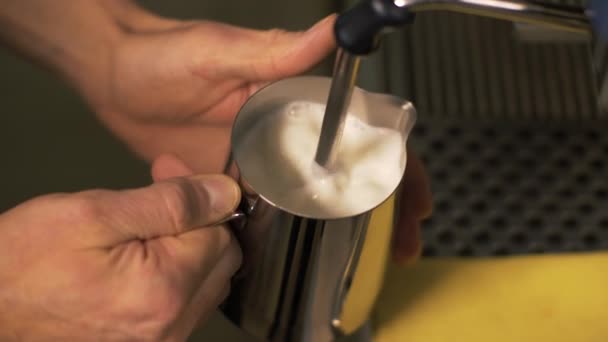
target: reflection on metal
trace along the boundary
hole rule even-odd
[[[591,33],[591,27],[584,8],[572,6],[561,6],[536,2],[497,0],[405,0],[405,5],[402,7],[413,12],[436,11],[449,11],[507,20],[515,22],[525,22],[545,26],[554,27],[559,29],[584,33]]]
[[[315,161],[321,166],[332,171],[336,159],[350,103],[352,93],[355,86],[359,63],[359,57],[352,55],[339,48],[337,55],[331,86],[325,111],[318,145],[315,157]]]
[[[387,199],[374,208],[362,213],[358,212],[346,217],[310,217],[303,211],[285,209],[278,203],[272,203],[264,197],[265,190],[261,184],[252,184],[248,177],[252,169],[265,166],[258,163],[239,164],[243,159],[239,147],[244,136],[260,119],[293,101],[308,101],[325,104],[332,79],[324,77],[297,77],[277,82],[261,90],[250,99],[237,116],[232,132],[232,159],[226,170],[238,179],[243,193],[242,210],[247,213],[246,226],[235,233],[243,249],[245,263],[234,283],[232,291],[222,308],[227,317],[246,332],[267,341],[328,342],[343,334],[347,335],[357,332],[368,319],[375,299],[381,287],[394,221],[394,197],[387,193]],[[404,143],[415,121],[415,110],[411,104],[393,96],[369,93],[354,87],[351,102],[350,113],[373,126],[390,128],[402,131]],[[290,171],[290,165],[285,165],[285,170],[269,170],[269,174]],[[279,136],[268,139],[279,141]]]

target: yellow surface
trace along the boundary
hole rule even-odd
[[[409,268],[390,267],[383,290],[376,307],[374,322],[376,331],[375,342],[396,342],[494,341],[604,342],[608,341],[608,253],[600,254],[559,255],[492,259],[446,259],[424,260]]]

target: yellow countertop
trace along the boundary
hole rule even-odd
[[[608,253],[587,253],[554,255],[476,259],[427,259],[405,269],[392,264],[387,273],[385,284],[374,313],[375,342],[405,341],[409,342],[480,341],[502,341],[603,342],[608,341]]]

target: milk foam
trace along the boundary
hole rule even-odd
[[[268,200],[285,209],[309,217],[324,218],[348,216],[360,213],[377,206],[393,192],[402,177],[406,162],[405,140],[400,131],[370,126],[353,115],[348,115],[346,120],[335,169],[331,173],[318,165],[314,161],[324,113],[325,105],[307,102],[293,102],[282,110],[267,115],[250,130],[238,144],[237,152],[239,164],[250,184]]]

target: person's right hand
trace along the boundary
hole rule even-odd
[[[94,190],[73,194],[57,194],[40,197],[27,202],[0,216],[0,340],[55,341],[184,341],[199,322],[211,313],[228,293],[231,277],[241,265],[241,253],[236,241],[225,226],[215,224],[229,215],[238,204],[240,193],[236,183],[225,175],[191,175],[178,160],[163,157],[154,164],[153,173],[157,183],[145,188],[123,191]]]

